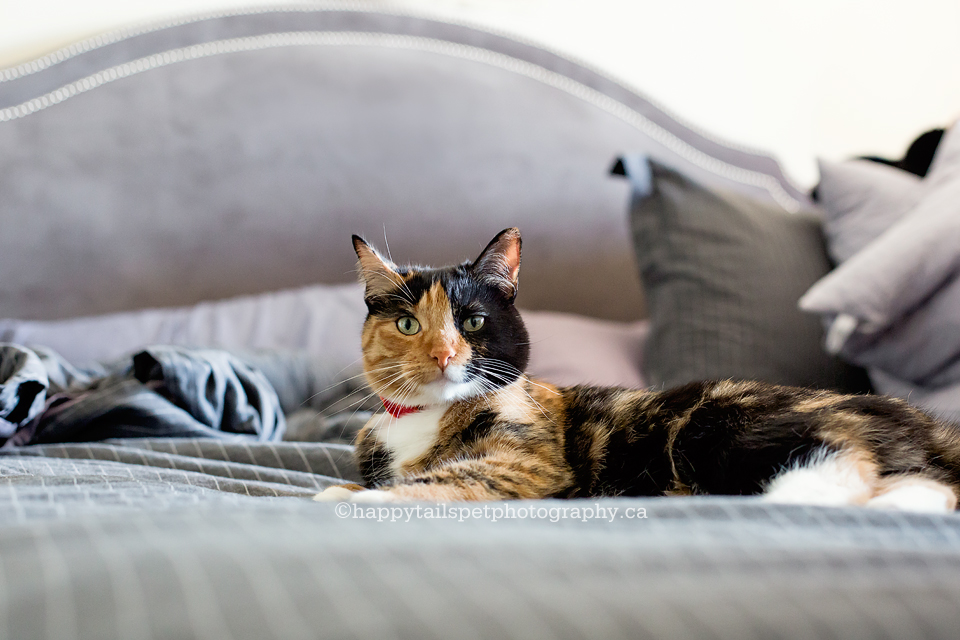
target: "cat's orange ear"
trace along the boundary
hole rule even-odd
[[[396,265],[391,261],[386,259],[375,249],[369,245],[359,236],[353,234],[352,239],[354,248],[359,260],[359,269],[360,279],[366,285],[365,297],[373,297],[390,293],[399,287],[403,287],[403,279],[397,271]]]
[[[516,296],[518,289],[518,282],[521,254],[521,238],[519,228],[509,228],[500,232],[487,246],[474,263],[472,268],[476,276],[485,283],[497,287],[511,300]]]

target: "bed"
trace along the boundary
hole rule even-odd
[[[864,372],[823,352],[821,322],[795,308],[800,294],[832,268],[813,204],[768,155],[723,141],[678,120],[641,94],[588,66],[505,34],[350,2],[210,14],[105,34],[0,73],[0,336],[21,362],[40,363],[33,385],[1,396],[6,442],[0,453],[0,638],[180,638],[955,637],[960,612],[960,518],[872,510],[771,505],[752,497],[641,498],[368,508],[313,503],[309,497],[333,483],[359,480],[349,440],[374,407],[356,378],[363,307],[349,237],[357,232],[402,260],[439,264],[471,257],[501,228],[519,226],[525,239],[520,304],[534,336],[532,371],[554,381],[665,387],[693,377],[738,376],[864,392],[870,387]],[[225,428],[217,417],[198,438],[156,428],[157,420],[115,410],[50,426],[49,408],[68,377],[96,380],[83,389],[156,389],[164,358],[215,351],[226,375],[259,375],[277,395],[251,404],[259,422]],[[14,366],[3,364],[6,394]]]

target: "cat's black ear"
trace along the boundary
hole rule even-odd
[[[391,261],[386,259],[375,249],[369,245],[359,236],[353,234],[352,239],[354,248],[359,260],[359,272],[361,281],[366,285],[365,297],[369,298],[393,292],[397,288],[403,286],[403,279],[397,271],[396,265]]]
[[[515,298],[518,288],[518,280],[521,256],[521,240],[520,231],[516,228],[509,228],[500,232],[487,246],[477,259],[472,266],[473,272],[482,282],[497,287],[511,300]]]

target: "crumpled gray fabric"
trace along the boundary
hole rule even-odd
[[[232,354],[221,350],[160,346],[151,347],[109,364],[77,369],[47,347],[0,344],[0,439],[5,439],[4,447],[44,443],[88,441],[128,437],[194,437],[239,438],[263,441],[282,440],[286,421],[276,391],[261,371]]]

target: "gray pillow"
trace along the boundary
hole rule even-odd
[[[532,376],[557,385],[591,384],[602,386],[616,386],[632,388],[645,388],[647,384],[642,372],[643,350],[649,330],[649,322],[645,320],[629,323],[604,320],[567,313],[523,310],[521,314],[530,337],[530,359],[527,370]]]
[[[953,291],[960,287],[960,141],[960,127],[955,126],[944,135],[926,178],[913,187],[894,194],[887,183],[877,181],[855,217],[864,225],[871,225],[869,233],[857,224],[848,225],[843,234],[831,238],[832,243],[849,244],[853,237],[875,235],[874,228],[885,225],[882,233],[812,287],[800,301],[801,309],[822,315],[829,326],[827,349],[861,365],[873,366],[917,384],[927,384],[960,356],[960,336],[952,328],[960,318],[960,297]],[[844,216],[842,203],[834,196],[843,189],[831,188],[821,194],[821,201],[832,217]],[[828,184],[851,175],[826,174]],[[853,188],[868,190],[862,183]]]
[[[865,374],[827,355],[821,347],[822,329],[816,318],[800,313],[796,301],[807,288],[830,269],[818,215],[811,211],[789,214],[774,204],[757,200],[744,195],[707,189],[673,170],[652,161],[647,165],[629,162],[635,187],[631,218],[636,254],[650,313],[651,331],[645,354],[646,374],[650,385],[670,387],[697,380],[716,378],[752,379],[784,384],[857,391],[869,389]],[[649,167],[649,175],[638,175],[640,167]]]
[[[916,310],[960,273],[960,171],[955,178],[925,193],[919,204],[878,238],[817,283],[803,297],[800,303],[803,310],[841,319],[840,323],[834,321],[831,331],[838,331],[842,323],[844,328],[836,343],[838,350],[851,337],[858,335],[864,337],[879,336]],[[954,312],[960,316],[960,307]]]
[[[871,370],[880,370],[896,376],[904,382],[932,389],[954,383],[960,384],[960,278],[954,278],[951,282],[909,314],[892,324],[890,328],[878,334],[864,334],[855,332],[844,341],[839,355]]]
[[[4,341],[22,344],[37,344],[50,347],[72,364],[83,366],[125,355],[134,350],[156,344],[233,349],[302,350],[329,358],[332,366],[345,367],[360,358],[360,331],[366,314],[362,284],[320,285],[200,303],[192,306],[151,309],[50,321],[22,320],[0,320],[0,336]]]
[[[924,179],[905,171],[883,164],[862,160],[851,160],[840,162],[818,161],[821,179],[817,188],[820,204],[825,212],[824,227],[829,253],[837,265],[843,263],[879,237],[918,205],[928,193],[951,181],[960,171],[960,127],[954,126],[943,135]]]
[[[865,247],[900,219],[918,203],[923,195],[922,182],[918,176],[890,166],[864,160],[854,160],[837,163],[819,160],[820,180],[817,189],[820,203],[825,213],[824,228],[829,255],[839,265]]]

